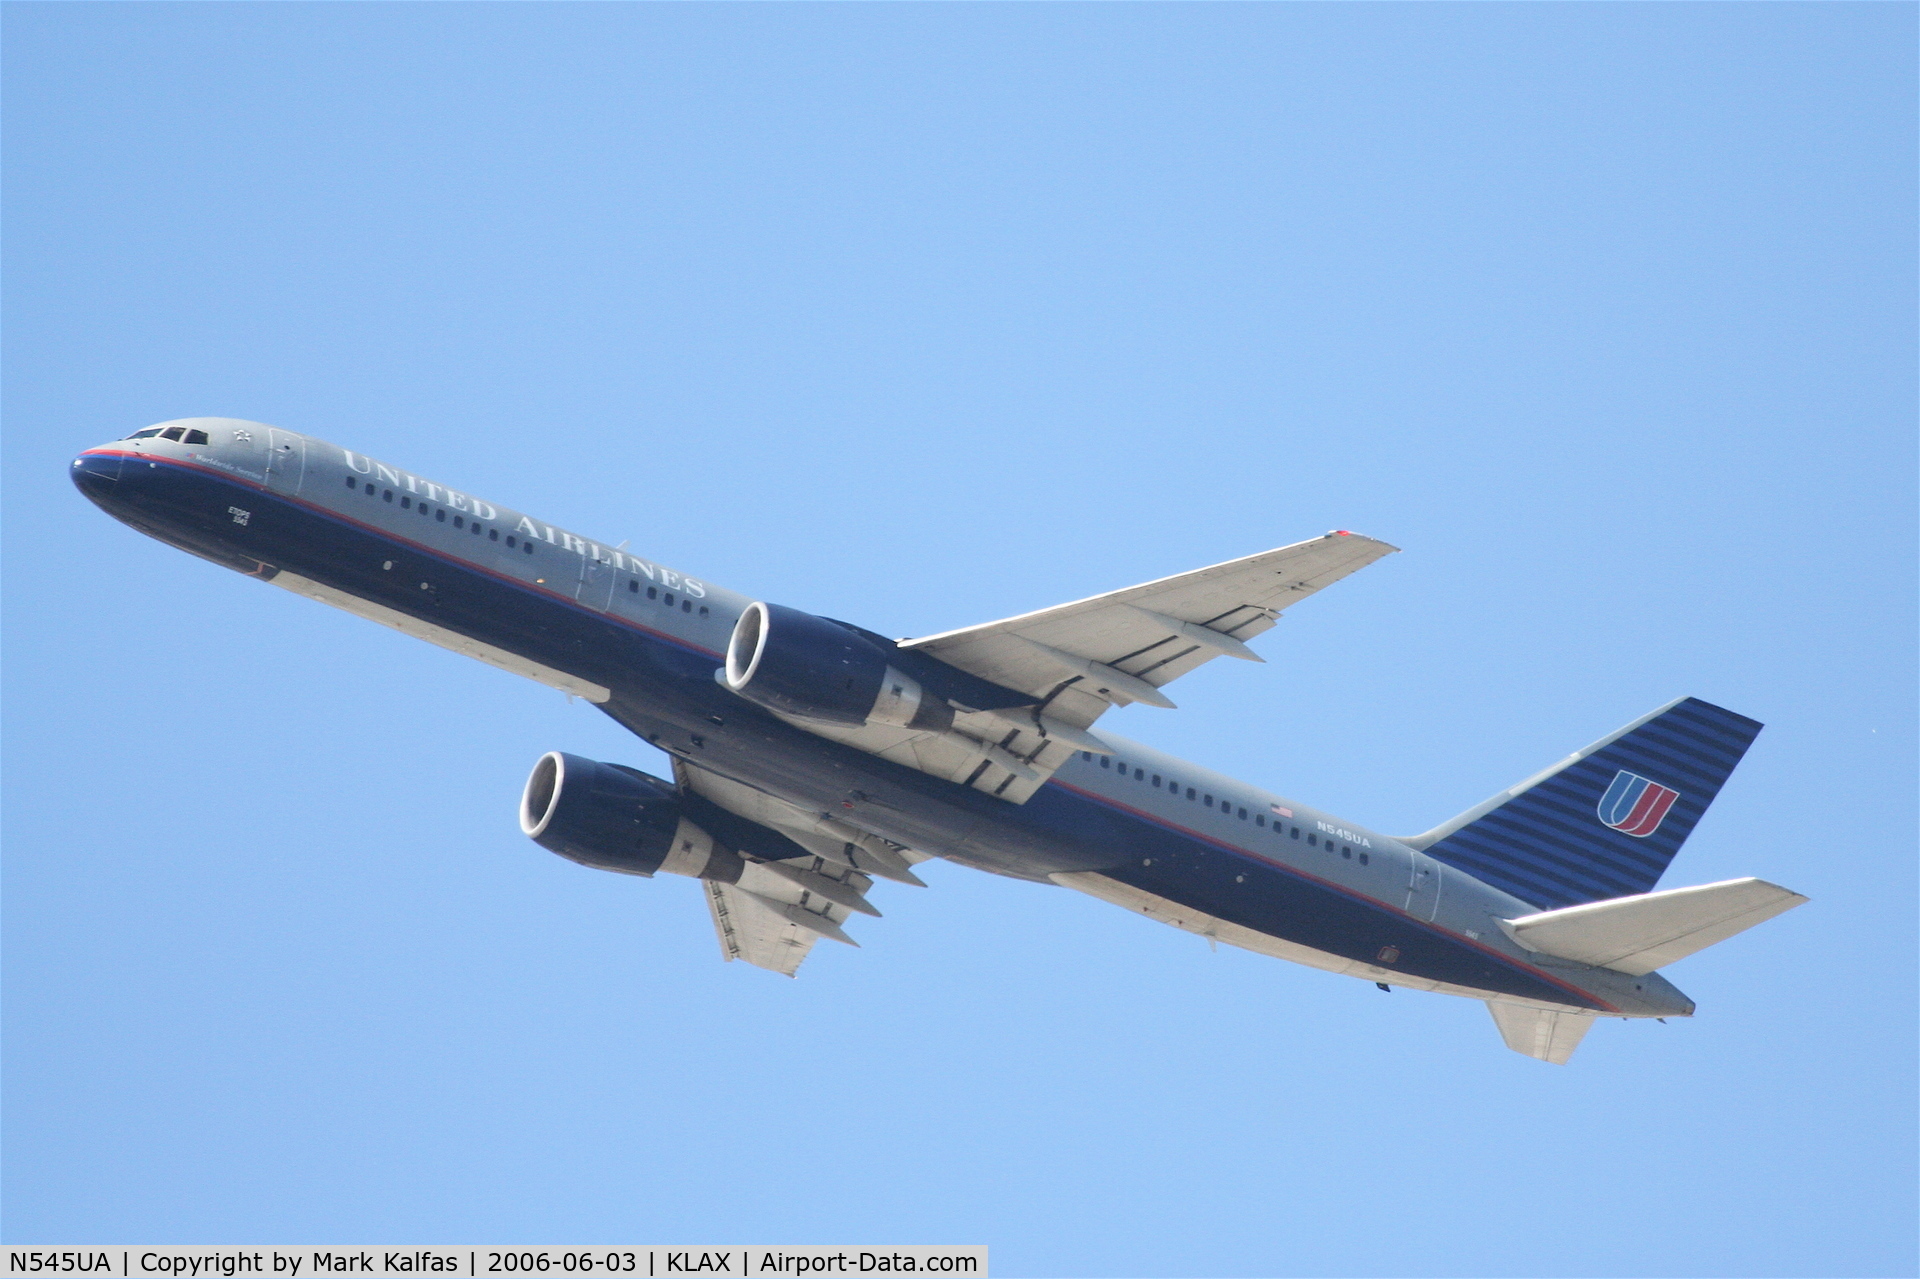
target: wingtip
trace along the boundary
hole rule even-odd
[[[1330,539],[1338,537],[1345,538],[1359,538],[1382,548],[1389,553],[1398,553],[1402,548],[1373,537],[1348,530],[1330,530],[1324,537]]]

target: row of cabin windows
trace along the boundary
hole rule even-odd
[[[1149,781],[1153,787],[1165,789],[1178,797],[1182,787],[1175,779],[1164,778],[1159,774],[1149,774],[1142,768],[1128,766],[1125,761],[1087,751],[1081,751],[1082,759],[1099,762],[1100,767],[1117,770],[1124,779],[1131,773],[1132,780]],[[1222,799],[1218,801],[1210,794],[1196,792],[1196,788],[1189,786],[1184,788],[1186,800],[1191,801],[1198,799],[1207,808],[1217,807],[1224,815],[1236,815],[1239,820],[1249,820],[1249,810]],[[1285,827],[1277,818],[1270,824],[1275,836],[1301,840],[1303,832],[1300,826]],[[1355,859],[1356,853],[1351,846],[1326,838],[1323,846],[1331,851],[1337,848],[1344,859]],[[1305,840],[1310,847],[1322,847],[1322,839],[1314,833],[1306,833]],[[1254,814],[1251,819],[1257,827],[1268,828],[1267,816]],[[1363,851],[1356,855],[1361,865],[1370,864],[1369,854]]]
[[[384,501],[391,503],[396,499],[392,489],[379,490],[372,483],[363,483],[348,475],[344,482],[350,490],[363,489],[371,497],[381,492]],[[467,520],[463,515],[453,514],[450,520],[456,529],[465,528],[478,537],[484,528],[479,520]],[[662,594],[657,587],[647,586],[646,597],[651,600],[658,599],[669,609],[676,605],[676,595],[670,591]],[[447,523],[450,516],[445,508],[430,507],[425,501],[418,503],[417,509],[424,515],[431,512],[438,522]],[[506,535],[505,544],[511,549],[517,546],[529,555],[533,553],[534,543],[531,539],[522,542],[513,535]],[[401,509],[414,509],[413,499],[402,493],[398,498]],[[681,597],[678,601],[681,612],[692,613],[694,608],[690,600]],[[490,541],[500,542],[502,536],[497,528],[486,528],[485,532]],[[629,593],[639,594],[640,585],[637,579],[629,579]],[[709,616],[709,608],[703,605],[698,608],[698,616]]]
[[[502,536],[497,528],[484,528],[479,519],[469,520],[459,514],[453,514],[450,521],[456,529],[463,529],[478,537],[484,531],[490,541],[499,542]],[[416,505],[407,494],[399,494],[398,499],[401,509],[416,509],[424,516],[431,514],[438,522],[445,523],[450,519],[447,508],[433,507],[423,500]],[[347,476],[344,483],[351,490],[363,490],[370,498],[378,497],[390,504],[396,500],[396,492],[391,489],[380,489],[372,483],[357,481],[355,477]],[[531,539],[522,540],[513,535],[507,535],[504,542],[509,549],[521,549],[528,555],[533,554],[535,542]]]
[[[657,586],[649,585],[645,589],[645,597],[650,600],[659,600],[668,609],[674,608],[676,601],[676,596],[672,591],[662,592]],[[682,612],[687,613],[695,612],[691,600],[681,597],[678,602]],[[638,595],[642,589],[638,579],[629,579],[628,587],[631,594]],[[708,617],[710,611],[708,606],[700,605],[697,611],[699,617]]]
[[[175,427],[158,427],[142,428],[124,439],[142,439],[158,437],[171,441],[192,444],[209,444],[209,438],[204,429]]]

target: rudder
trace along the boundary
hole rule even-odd
[[[1547,910],[1651,891],[1762,727],[1761,723],[1697,699],[1682,697],[1445,824],[1404,842],[1501,890]]]

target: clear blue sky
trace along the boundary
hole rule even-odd
[[[1914,7],[1906,5],[10,5],[6,7],[6,1239],[13,1242],[987,1242],[1001,1275],[1870,1276],[1915,1270]],[[255,418],[318,434],[766,598],[907,636],[987,620],[1349,527],[1406,550],[1305,604],[1260,644],[1271,664],[1215,663],[1182,684],[1179,712],[1129,708],[1111,727],[1384,830],[1422,830],[1676,695],[1700,695],[1769,725],[1665,883],[1760,875],[1811,895],[1813,904],[1668,970],[1701,1007],[1691,1023],[1601,1023],[1565,1070],[1510,1054],[1477,1003],[1395,992],[1223,949],[1074,894],[935,865],[926,891],[883,886],[860,951],[822,946],[795,982],[721,960],[694,884],[591,874],[525,841],[512,815],[525,770],[552,747],[658,769],[663,761],[587,706],[169,550],[96,513],[65,480],[73,453],[152,421],[200,413]]]

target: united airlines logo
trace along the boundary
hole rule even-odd
[[[1644,838],[1656,832],[1679,795],[1677,791],[1625,770],[1620,770],[1597,805],[1597,815],[1606,826],[1636,838]]]

